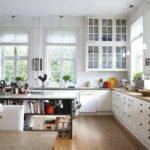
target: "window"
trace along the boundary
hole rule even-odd
[[[133,73],[143,72],[143,17],[140,17],[138,20],[131,25],[131,75],[132,77]]]
[[[47,50],[48,66],[48,72],[50,75],[51,82],[55,82],[62,81],[63,76],[66,75],[70,75],[71,77],[71,81],[74,82],[75,82],[75,60],[76,42],[76,31],[74,30],[68,29],[51,29],[53,30],[48,30],[47,35],[47,47],[46,45]]]
[[[5,81],[9,82],[14,81],[17,76],[19,76],[23,77],[25,81],[27,81],[28,75],[28,52],[29,36],[27,32],[25,31],[0,31],[0,52],[1,56],[2,72],[2,78],[6,80]]]

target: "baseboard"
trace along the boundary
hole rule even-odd
[[[112,115],[112,112],[110,111],[104,111],[100,112],[79,112],[79,115]]]

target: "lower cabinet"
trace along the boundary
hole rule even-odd
[[[115,117],[121,121],[121,123],[129,129],[146,147],[150,150],[150,103],[144,101],[122,93],[113,91],[112,94],[112,110]]]
[[[112,103],[111,96],[111,90],[93,90],[95,91],[89,90],[90,91],[86,90],[88,91],[80,91],[79,93],[81,105],[82,105],[80,109],[80,112],[94,112],[92,113],[101,112],[112,111],[112,107],[111,109],[112,104],[111,101]]]

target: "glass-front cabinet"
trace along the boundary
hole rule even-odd
[[[112,60],[113,56],[112,58],[113,54],[113,47],[111,46],[102,46],[102,69],[112,69],[113,67],[112,63],[113,65],[113,58]]]
[[[92,44],[87,43],[86,47],[87,51],[86,62],[86,71],[126,71],[126,46],[118,46],[114,45],[104,46],[100,45]]]
[[[116,68],[119,69],[126,69],[126,46],[116,46]]]
[[[124,18],[109,17],[105,18],[95,16],[93,17],[86,17],[86,25],[87,29],[86,40],[86,71],[126,71],[126,60],[127,32],[127,20]]]
[[[124,19],[116,19],[116,41],[126,41],[126,20]]]
[[[91,69],[98,69],[99,67],[99,46],[88,46],[88,68]]]
[[[88,21],[88,41],[99,41],[99,19],[91,18],[89,18]]]
[[[102,41],[112,41],[113,39],[113,24],[112,19],[102,19]]]

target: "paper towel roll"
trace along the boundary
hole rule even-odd
[[[144,89],[149,90],[150,90],[150,80],[144,80]]]

